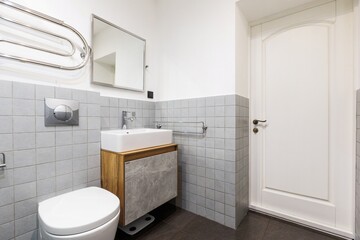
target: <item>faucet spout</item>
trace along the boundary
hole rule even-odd
[[[124,111],[122,111],[122,121],[123,127],[121,128],[126,129],[128,128],[127,123],[128,120],[132,121],[131,122],[135,120],[136,118],[136,112]],[[131,116],[128,116],[129,115]]]

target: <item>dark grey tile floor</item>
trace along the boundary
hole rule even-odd
[[[134,239],[141,240],[236,240],[323,240],[340,240],[338,238],[331,236],[287,222],[253,212],[249,212],[236,231],[209,220],[173,206],[173,205],[166,204],[150,213],[157,218],[155,221],[141,232],[134,236],[127,235],[119,230],[115,240],[130,240]]]

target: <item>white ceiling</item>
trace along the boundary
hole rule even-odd
[[[296,8],[305,5],[313,4],[317,2],[323,2],[325,1],[313,0],[237,0],[237,2],[242,11],[247,18],[249,22],[257,21],[264,18],[281,12],[290,9]]]

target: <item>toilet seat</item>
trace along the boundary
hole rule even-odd
[[[61,236],[79,234],[100,227],[113,219],[118,215],[120,202],[118,198],[113,194],[103,189],[95,187],[90,187],[63,194],[39,203],[39,221],[43,230],[51,234]]]

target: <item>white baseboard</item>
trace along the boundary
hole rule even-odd
[[[268,209],[254,205],[249,205],[250,210],[257,212],[277,218],[300,225],[319,231],[332,235],[346,239],[354,239],[354,233],[340,229],[310,221],[294,216],[279,212]]]

